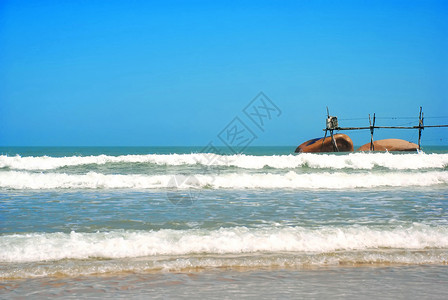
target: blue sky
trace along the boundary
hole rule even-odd
[[[376,112],[378,117],[417,117],[419,106],[423,106],[427,124],[448,123],[448,1],[304,1],[1,1],[0,9],[0,146],[29,145],[69,146],[73,145],[112,146],[204,145],[213,140],[236,115],[258,135],[253,145],[297,145],[306,140],[322,135],[327,107],[340,118],[340,125],[368,125],[368,113]],[[242,110],[261,90],[281,109],[282,114],[267,122],[264,132],[252,125]],[[423,144],[448,144],[448,129],[426,129],[423,135]],[[377,139],[395,137],[417,141],[417,132],[378,130]],[[356,145],[369,142],[369,132],[349,133]],[[379,125],[410,123],[415,120],[377,119]],[[363,117],[365,120],[343,120]]]

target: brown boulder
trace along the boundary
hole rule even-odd
[[[374,147],[374,151],[414,151],[418,150],[418,145],[407,141],[406,140],[396,139],[385,139],[383,140],[378,140],[373,142]],[[357,151],[370,151],[370,143],[368,143],[364,145],[357,149]]]
[[[306,141],[297,147],[295,151],[297,153],[307,153],[330,152],[335,152],[331,138],[331,137],[324,138],[318,138]],[[349,136],[342,134],[334,134],[334,138],[340,152],[348,152],[354,150],[353,143]]]

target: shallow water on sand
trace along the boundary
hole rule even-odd
[[[154,298],[195,298],[214,299],[261,298],[279,299],[283,298],[332,299],[434,299],[445,299],[448,292],[448,273],[445,266],[422,265],[424,266],[341,267],[293,270],[281,269],[227,270],[223,269],[204,271],[149,273],[151,274],[123,274],[67,278],[42,278],[4,281],[0,285],[0,295],[11,297],[53,297],[76,298],[84,297],[95,298],[105,297],[124,298],[140,298],[144,296]]]

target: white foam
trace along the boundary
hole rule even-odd
[[[351,227],[328,227],[316,229],[298,227],[276,228],[248,228],[244,227],[226,228],[215,230],[170,230],[166,229],[158,231],[120,231],[89,233],[42,233],[6,235],[0,236],[0,263],[14,263],[96,258],[116,259],[173,255],[221,255],[249,253],[273,253],[296,252],[317,254],[350,251],[363,251],[395,249],[400,251],[409,250],[441,249],[448,252],[448,226],[432,227],[420,224],[415,224],[409,227],[387,228]]]
[[[177,271],[224,268],[236,268],[240,270],[244,268],[294,268],[349,265],[356,266],[367,264],[371,267],[394,264],[433,264],[446,265],[448,261],[448,251],[444,249],[426,249],[422,250],[410,249],[403,250],[399,249],[374,249],[359,251],[339,251],[326,253],[310,252],[292,252],[270,253],[265,252],[230,254],[199,254],[164,256],[149,256],[137,258],[105,259],[95,259],[75,260],[71,259],[54,261],[50,263],[44,261],[3,263],[0,273],[0,279],[47,277],[52,276],[79,276],[105,274],[110,275],[116,273],[130,272],[135,273]]]
[[[441,185],[448,185],[448,172],[442,171],[433,171],[413,173],[407,172],[389,172],[385,173],[377,172],[354,173],[338,172],[328,172],[305,174],[300,174],[292,171],[282,174],[260,173],[262,174],[235,173],[215,175],[209,175],[193,174],[189,176],[185,175],[109,175],[93,172],[80,175],[57,173],[32,173],[24,171],[8,171],[0,173],[0,187],[11,189],[106,189],[123,188],[136,189],[177,188],[181,189],[192,188],[228,188],[232,189],[259,188],[283,188],[316,189],[326,188],[333,189],[342,189],[388,187],[417,187]]]
[[[238,155],[221,155],[197,153],[193,154],[165,154],[132,155],[112,156],[105,155],[91,156],[51,157],[45,156],[34,157],[8,156],[0,155],[0,168],[8,168],[14,170],[50,170],[64,167],[94,164],[99,165],[111,163],[143,163],[173,166],[198,164],[208,166],[231,166],[249,169],[260,169],[264,167],[282,169],[301,168],[299,167],[342,169],[371,169],[377,166],[395,170],[416,169],[439,169],[448,167],[448,154],[426,154],[422,152],[410,154],[374,153],[352,153],[344,155],[328,154],[315,154],[305,153],[297,155],[291,155],[255,156],[242,154]]]

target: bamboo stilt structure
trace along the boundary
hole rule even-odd
[[[334,149],[337,152],[339,152],[333,133],[334,130],[338,131],[353,130],[360,130],[369,129],[371,134],[370,149],[372,151],[374,151],[374,146],[373,139],[374,129],[418,129],[419,132],[418,137],[418,147],[421,151],[421,143],[422,131],[426,128],[437,128],[448,127],[448,125],[424,125],[424,115],[421,107],[420,106],[419,118],[419,122],[417,126],[375,126],[376,116],[375,112],[373,115],[373,121],[371,118],[369,113],[369,127],[339,127],[337,117],[329,115],[329,110],[327,106],[327,117],[326,128],[324,129],[325,133],[324,140],[326,137],[329,130],[331,136]],[[322,146],[324,144],[322,140]]]

